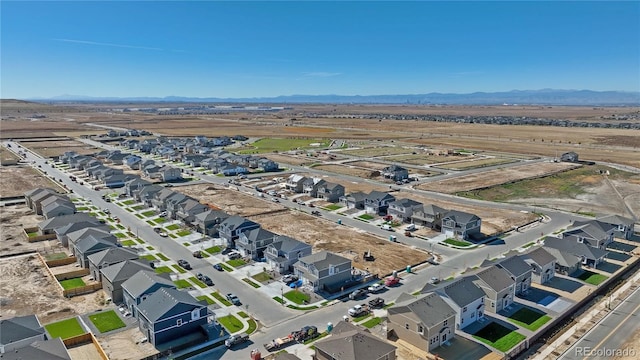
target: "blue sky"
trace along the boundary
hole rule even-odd
[[[436,92],[460,93],[544,88],[640,91],[640,2],[229,2],[15,2],[2,0],[1,5],[1,98],[50,97],[65,94],[96,96],[148,96],[249,97],[301,94],[409,94]]]

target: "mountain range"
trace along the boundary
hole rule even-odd
[[[292,103],[365,104],[393,104],[458,105],[558,105],[591,106],[640,106],[640,92],[609,91],[543,89],[541,90],[515,90],[503,92],[478,92],[462,94],[450,93],[438,93],[395,95],[291,95],[271,97],[231,98],[205,97],[207,98],[174,96],[160,97],[96,97],[76,95],[64,95],[48,98],[37,98],[25,99],[36,101],[69,102],[165,102],[169,103],[182,102],[189,103],[193,102],[230,103],[264,103],[285,104]]]

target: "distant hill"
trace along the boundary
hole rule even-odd
[[[296,95],[270,97],[240,98],[203,98],[174,96],[160,97],[95,97],[76,95],[64,95],[51,98],[27,99],[37,101],[55,101],[66,102],[70,101],[85,102],[210,102],[237,103],[325,103],[340,104],[349,103],[372,104],[426,104],[457,105],[500,105],[504,104],[515,105],[564,105],[587,106],[640,106],[640,92],[606,91],[541,89],[543,90],[514,90],[506,92],[478,92],[465,94],[439,93],[396,95]]]

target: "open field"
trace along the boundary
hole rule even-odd
[[[392,146],[384,146],[380,147],[372,147],[356,149],[350,149],[341,151],[340,153],[353,156],[362,157],[373,157],[390,155],[405,154],[411,154],[416,149],[411,149],[407,148]]]
[[[305,156],[297,156],[281,154],[264,154],[264,158],[265,157],[281,164],[287,164],[299,166],[309,165],[313,163],[315,159],[313,158],[309,158]]]
[[[353,166],[371,169],[374,170],[381,170],[388,166],[390,166],[389,165],[381,163],[369,161],[363,161],[359,160],[357,161],[352,161],[344,162],[343,164],[347,166]]]
[[[515,162],[516,161],[511,159],[495,158],[477,158],[472,160],[438,165],[436,167],[451,170],[466,170],[485,167],[506,164]]]
[[[347,165],[321,165],[317,166],[314,166],[314,169],[321,170],[338,174],[360,177],[360,178],[369,179],[376,178],[380,176],[379,172],[375,170],[370,170],[358,167],[355,167]],[[377,173],[376,177],[373,175]]]
[[[100,150],[99,149],[81,142],[73,140],[59,140],[57,141],[22,141],[21,144],[44,157],[52,157],[61,155],[65,152],[70,151],[74,151],[80,154],[92,154]]]
[[[4,167],[0,167],[0,176],[2,179],[2,188],[0,191],[0,196],[4,197],[21,196],[26,192],[33,189],[43,187],[52,188],[60,192],[67,192],[42,174],[29,166],[6,166]]]
[[[567,163],[539,162],[539,163],[516,166],[475,173],[448,179],[421,184],[415,187],[418,189],[446,193],[453,193],[478,189],[519,180],[553,174],[573,168],[579,165]]]
[[[0,164],[4,164],[8,162],[16,161],[20,159],[17,155],[12,152],[8,150],[4,147],[0,147]]]
[[[9,206],[4,206],[0,212],[0,255],[14,254],[32,250],[44,250],[45,248],[50,252],[67,251],[62,246],[57,239],[39,242],[28,243],[25,239],[23,233],[23,228],[34,227],[38,222],[42,221],[42,217],[36,215],[24,204]]]
[[[374,274],[385,275],[411,264],[421,263],[428,259],[429,255],[425,252],[381,239],[364,232],[353,229],[306,214],[294,211],[288,211],[261,218],[260,222],[263,228],[276,233],[289,236],[305,242],[313,246],[314,251],[327,250],[334,252],[354,260],[353,266],[360,269],[367,270]],[[363,262],[362,254],[370,249],[376,260],[372,262]]]
[[[265,201],[244,193],[227,189],[219,186],[204,184],[185,186],[179,188],[181,193],[195,197],[204,203],[211,204],[231,214],[249,217],[276,210],[284,210],[285,207],[269,201]]]
[[[441,155],[431,155],[418,153],[418,154],[403,155],[397,156],[386,157],[385,160],[390,161],[412,165],[422,166],[429,164],[435,164],[444,162],[453,161],[461,159],[461,156]]]
[[[280,152],[299,149],[304,149],[323,148],[328,146],[330,141],[323,139],[292,138],[263,138],[252,143],[249,147],[249,149],[239,151],[239,153],[247,154],[273,152]]]

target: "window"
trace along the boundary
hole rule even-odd
[[[179,326],[181,326],[183,323],[182,319],[177,319],[176,325]]]
[[[424,333],[424,329],[422,325],[418,325],[418,333],[422,334]]]
[[[447,326],[448,322],[448,320],[444,320],[443,325],[443,326]]]
[[[407,322],[405,325],[405,329],[407,329],[408,330],[410,326],[409,325]]]
[[[464,324],[464,318],[461,318],[461,324]]]
[[[466,306],[463,308],[463,312],[466,312],[467,311],[467,307]]]
[[[495,306],[495,304],[492,300],[491,305],[491,307],[494,308]]]

